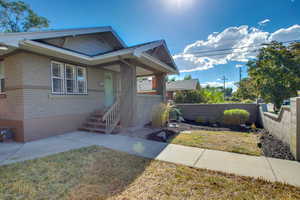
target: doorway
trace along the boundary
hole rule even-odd
[[[105,72],[104,77],[104,84],[105,100],[105,107],[109,107],[114,103],[114,99],[113,84],[113,76],[111,72]]]

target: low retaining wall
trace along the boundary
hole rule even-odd
[[[262,104],[259,109],[260,121],[263,127],[270,133],[289,146],[292,153],[298,161],[300,158],[300,98],[291,98],[291,106],[283,106],[278,114],[268,113],[266,108],[267,106],[266,104]]]
[[[152,117],[152,112],[153,106],[157,105],[163,102],[163,99],[161,95],[157,95],[141,94],[137,94],[137,120],[136,125],[138,126],[142,126],[150,122]]]
[[[183,114],[183,118],[190,120],[196,120],[197,117],[201,117],[204,121],[218,121],[222,119],[223,114],[225,110],[232,109],[242,109],[246,110],[250,113],[250,117],[249,122],[254,124],[257,120],[258,114],[258,105],[256,104],[245,104],[237,103],[235,104],[176,104],[176,106],[180,109]]]

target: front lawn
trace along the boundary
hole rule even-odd
[[[286,199],[300,199],[300,188],[278,183],[271,183],[256,179],[237,176],[206,170],[192,168],[180,165],[146,159],[120,152],[114,151],[104,148],[94,146],[90,147],[71,151],[35,160],[0,167],[0,199],[98,199],[115,199],[126,200],[137,199],[141,200],[152,199],[189,199],[193,200],[206,199]]]
[[[258,135],[250,133],[243,132],[225,131],[216,131],[194,130],[186,131],[182,132],[169,140],[170,143],[183,145],[202,148],[218,150],[238,153],[250,155],[261,156],[261,150],[257,146],[258,139]]]

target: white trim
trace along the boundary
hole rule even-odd
[[[123,40],[121,39],[117,33],[113,30],[111,26],[104,26],[102,27],[80,28],[67,29],[55,30],[42,31],[30,32],[8,33],[0,33],[0,40],[5,42],[4,43],[7,45],[11,45],[15,47],[19,47],[19,42],[23,40],[33,40],[42,39],[55,38],[60,37],[73,36],[97,33],[109,32],[113,33],[112,34],[119,42],[123,47],[127,47]]]
[[[94,65],[105,63],[111,61],[120,60],[120,58],[131,58],[133,57],[144,60],[145,59],[149,61],[153,64],[156,64],[158,70],[160,71],[162,67],[163,72],[179,74],[178,70],[177,70],[161,61],[158,59],[144,52],[151,49],[163,44],[159,42],[153,44],[149,44],[142,47],[124,49],[116,51],[102,55],[92,57],[81,54],[67,50],[52,46],[33,41],[26,40],[21,43],[21,45],[24,49],[33,50],[38,53],[42,53],[49,54],[53,56],[56,56],[69,59],[71,60],[80,62],[85,64]]]
[[[51,61],[51,92],[54,94],[64,94],[64,77],[65,79],[64,74],[64,64],[60,62],[55,61]],[[53,79],[58,79],[62,80],[61,90],[63,91],[60,92],[55,92],[54,89]],[[58,64],[60,68],[60,76],[54,76],[53,73],[53,64]]]
[[[64,65],[65,75],[64,79],[65,83],[65,87],[64,89],[66,94],[76,94],[77,92],[77,76],[76,78],[77,72],[76,74],[77,67],[74,65],[65,63]],[[67,81],[69,80],[73,81],[74,82],[73,85],[74,83],[73,88],[73,92],[68,92],[67,85]],[[67,78],[67,66],[72,68],[72,72],[73,76],[71,79],[69,78]]]
[[[56,95],[60,95],[64,96],[69,95],[88,95],[88,89],[87,84],[88,86],[87,73],[87,68],[85,67],[72,65],[72,64],[65,63],[54,61],[52,59],[50,68],[51,72],[51,94]],[[70,66],[73,67],[74,71],[73,75],[74,77],[73,81],[74,79],[74,92],[68,92],[67,89],[67,80],[71,80],[69,79],[67,79],[66,74],[66,66]],[[83,70],[84,84],[84,91],[83,93],[79,93],[78,84],[78,69],[82,69]],[[62,80],[62,91],[60,92],[55,92],[54,90],[53,83],[53,79],[58,79]],[[60,70],[61,76],[54,76],[53,73],[53,64],[57,64],[60,66]]]
[[[164,72],[169,72],[173,73],[178,74],[178,71],[168,65],[156,58],[146,53],[143,53],[139,58],[143,59],[141,60],[146,60],[146,62],[149,61],[154,64],[155,64],[161,68],[162,68],[166,71]],[[155,65],[149,65],[153,67]]]
[[[87,71],[85,67],[83,67],[77,66],[76,69],[76,86],[77,94],[87,94]],[[83,74],[84,80],[83,79],[84,83],[84,91],[83,93],[79,93],[78,80],[79,82],[78,77],[78,69],[82,69],[83,70]]]

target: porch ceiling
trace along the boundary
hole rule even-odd
[[[137,61],[131,60],[133,61],[125,61],[127,65],[135,66],[136,68],[136,75],[139,76],[148,76],[156,74],[161,72],[154,68],[146,65],[138,61]],[[113,63],[105,65],[99,66],[97,66],[108,70],[109,70],[117,72],[120,72],[120,67],[121,61],[118,63]]]

